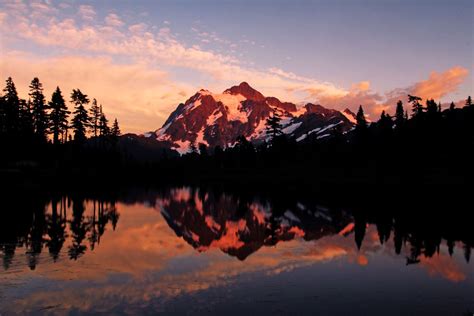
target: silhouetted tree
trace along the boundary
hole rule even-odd
[[[452,111],[455,109],[455,103],[453,102],[451,102],[449,110]]]
[[[118,121],[115,117],[111,132],[111,135],[116,138],[118,138],[121,134],[120,128],[119,125]]]
[[[90,110],[90,124],[91,130],[96,138],[98,136],[99,128],[100,121],[102,113],[102,107],[97,104],[97,101],[94,97]]]
[[[50,115],[50,130],[53,135],[53,144],[59,144],[59,136],[64,134],[64,133],[68,127],[68,117],[70,113],[67,108],[66,104],[59,87],[53,92],[49,106],[51,110]]]
[[[34,130],[35,135],[40,142],[46,142],[49,123],[49,118],[47,112],[47,107],[45,99],[43,92],[43,88],[41,83],[36,76],[31,82],[29,88],[29,95],[31,99],[32,113],[33,122]]]
[[[20,107],[19,111],[19,115],[20,123],[19,121],[20,131],[21,135],[27,139],[31,139],[34,133],[33,120],[32,114],[31,111],[31,104],[30,102],[23,99],[21,99],[19,105]]]
[[[417,96],[409,95],[408,96],[408,102],[412,104],[412,107],[413,117],[416,117],[422,115],[423,111],[423,108],[421,103],[419,102],[423,99]]]
[[[364,131],[366,130],[368,126],[367,121],[361,104],[356,115],[356,130],[360,131]]]
[[[266,129],[267,135],[271,135],[273,141],[276,137],[277,137],[283,134],[282,130],[281,119],[280,115],[278,114],[277,110],[274,110],[272,114],[267,118],[266,123]]]
[[[430,99],[426,101],[426,110],[427,114],[431,116],[432,117],[438,113],[438,106],[434,100],[432,99]]]
[[[472,106],[473,105],[472,101],[471,96],[467,96],[469,97],[466,99],[466,106]]]
[[[14,82],[10,76],[6,81],[6,86],[3,90],[4,94],[2,98],[2,102],[0,110],[0,133],[12,134],[17,132],[19,120],[19,100],[17,91]]]
[[[103,113],[101,113],[99,124],[100,137],[101,136],[109,136],[110,134],[110,129],[108,125],[108,119],[107,119],[105,114]]]
[[[77,142],[83,142],[86,138],[86,130],[90,123],[89,118],[87,111],[84,106],[88,104],[89,100],[86,95],[82,93],[79,89],[74,89],[71,95],[71,102],[75,105],[74,116],[72,120],[72,127],[74,131],[74,140]]]
[[[395,117],[395,124],[397,128],[401,128],[404,124],[405,120],[404,113],[403,103],[400,99],[397,103]]]

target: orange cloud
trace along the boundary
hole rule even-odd
[[[440,99],[449,93],[456,91],[460,84],[462,84],[467,77],[469,73],[468,69],[458,66],[456,66],[444,72],[440,73],[433,71],[430,75],[428,79],[417,83],[411,88],[412,93],[425,99],[428,98]]]
[[[448,256],[444,254],[440,254],[431,258],[420,257],[420,265],[426,269],[430,275],[440,275],[445,278],[453,282],[459,282],[463,281],[467,278],[465,274],[457,262]]]
[[[45,89],[46,98],[49,99],[54,89],[59,85],[66,100],[69,101],[72,88],[79,88],[91,98],[97,98],[99,103],[103,104],[106,113],[110,119],[117,117],[124,131],[141,133],[149,130],[153,130],[160,126],[174,108],[182,101],[183,95],[188,95],[195,89],[184,84],[178,84],[170,80],[166,72],[156,69],[151,69],[145,64],[116,64],[110,58],[102,57],[97,58],[77,57],[60,57],[40,59],[33,56],[12,53],[2,56],[0,63],[0,76],[3,80],[8,76],[12,76],[21,97],[28,98],[28,86],[34,76],[38,76]],[[168,93],[172,90],[176,93]]]

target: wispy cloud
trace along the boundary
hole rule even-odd
[[[190,72],[198,73],[200,78],[204,78],[208,89],[219,90],[246,80],[267,95],[272,95],[292,102],[305,101],[318,102],[326,106],[340,108],[349,107],[353,109],[363,103],[368,113],[377,114],[383,109],[389,109],[397,98],[403,98],[408,92],[438,98],[456,90],[467,77],[468,70],[458,66],[441,73],[434,72],[425,80],[403,89],[399,89],[382,94],[372,91],[368,81],[356,83],[350,88],[341,87],[333,83],[306,77],[275,67],[263,69],[230,53],[219,53],[211,49],[206,49],[194,43],[187,43],[171,30],[171,23],[164,21],[162,26],[132,22],[115,12],[106,12],[105,19],[98,19],[97,9],[90,5],[80,5],[74,11],[42,2],[24,3],[20,1],[7,1],[0,6],[0,35],[5,43],[2,61],[5,65],[22,63],[17,67],[2,67],[2,76],[20,77],[29,71],[29,77],[40,75],[32,71],[43,71],[44,77],[40,79],[72,87],[89,87],[90,80],[70,79],[71,65],[58,66],[53,63],[65,63],[67,58],[75,60],[74,66],[81,73],[85,67],[98,73],[82,74],[88,78],[93,78],[96,86],[110,86],[103,90],[91,87],[90,93],[100,99],[107,100],[118,95],[149,117],[141,120],[141,127],[146,130],[159,127],[171,109],[192,93],[194,89],[202,87],[202,81],[191,84],[170,75],[174,68],[185,69]],[[213,32],[201,31],[201,26],[197,25],[191,29],[199,43],[218,43],[227,46],[239,56],[238,45]],[[147,91],[155,85],[155,94],[142,93],[126,87],[124,83],[131,84],[128,80],[119,81],[120,76],[146,78],[152,72],[161,74],[137,89]],[[38,46],[38,51],[48,51],[48,57],[38,57],[30,53],[28,61],[10,47],[25,47],[25,43]],[[138,124],[128,123],[124,111],[114,110],[126,124],[125,130],[136,131]],[[119,104],[121,109],[129,110],[131,105],[125,105],[125,101],[110,100],[112,108]],[[159,98],[160,93],[164,93],[163,86],[167,88],[165,98]],[[49,67],[54,68],[54,73],[45,71]],[[144,73],[133,74],[131,70]],[[245,39],[249,45],[251,40]],[[30,47],[26,52],[32,52]]]

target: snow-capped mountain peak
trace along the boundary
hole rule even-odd
[[[166,144],[171,148],[182,154],[189,152],[192,147],[201,144],[211,147],[219,146],[223,147],[232,146],[239,136],[244,136],[251,141],[258,142],[266,139],[265,126],[266,120],[274,111],[278,111],[282,118],[283,132],[294,137],[300,141],[312,134],[317,135],[323,131],[327,132],[316,137],[325,137],[332,127],[338,126],[345,130],[349,130],[353,125],[352,116],[347,112],[327,109],[322,106],[309,103],[299,109],[294,103],[282,102],[274,97],[266,97],[261,93],[253,88],[245,81],[238,85],[225,90],[221,93],[215,93],[202,89],[176,108],[161,128],[152,133],[146,133],[151,137],[155,136],[157,140]]]

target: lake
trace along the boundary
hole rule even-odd
[[[462,212],[422,213],[379,207],[374,211],[354,210],[320,204],[316,199],[306,196],[283,197],[188,187],[137,189],[99,195],[78,193],[22,196],[18,193],[4,198],[0,228],[0,315],[33,314],[93,314],[240,315],[244,314],[255,315],[471,315],[474,311],[474,271],[470,256],[473,240],[472,218],[463,218]]]

